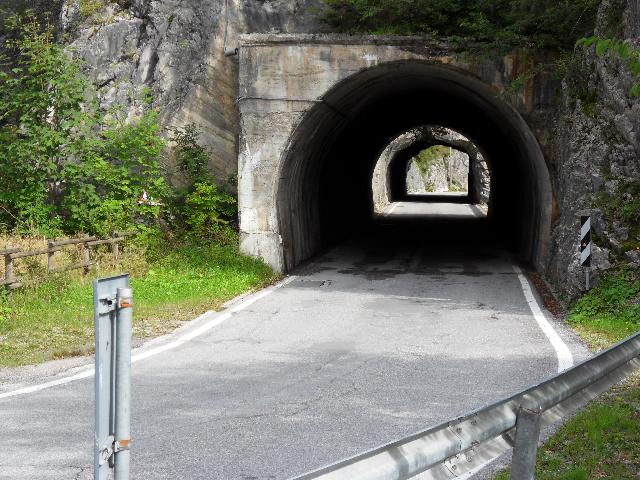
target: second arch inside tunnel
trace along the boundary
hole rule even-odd
[[[376,162],[372,178],[372,193],[374,213],[381,216],[393,202],[406,201],[418,202],[453,201],[461,203],[488,205],[490,201],[491,185],[490,164],[480,148],[461,134],[445,127],[432,125],[415,128],[396,137],[386,146]]]
[[[282,160],[277,197],[277,209],[285,270],[290,270],[328,246],[365,227],[372,220],[375,209],[374,175],[377,164],[391,142],[403,134],[428,126],[437,126],[458,132],[491,165],[491,224],[500,240],[522,260],[538,267],[543,264],[549,237],[552,196],[549,175],[541,150],[532,132],[519,114],[487,85],[469,73],[450,66],[417,61],[403,61],[380,65],[353,75],[335,86],[304,116],[291,138]],[[430,142],[423,139],[410,143],[400,161],[396,158],[395,166],[401,169],[409,156],[423,150]],[[470,187],[470,202],[478,202],[482,194]],[[390,175],[387,184],[391,190],[401,175]]]

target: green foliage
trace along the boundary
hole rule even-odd
[[[212,153],[199,143],[201,131],[197,125],[189,124],[181,128],[173,128],[171,141],[175,143],[173,151],[181,185],[175,188],[172,200],[172,217],[175,229],[184,231],[190,237],[209,239],[214,239],[219,242],[230,243],[237,239],[231,228],[237,216],[237,200],[223,188],[213,182],[208,173],[208,163]]]
[[[632,269],[626,269],[616,272],[611,272],[603,275],[598,285],[576,303],[569,316],[569,323],[594,339],[604,339],[604,343],[611,343],[631,335],[640,329],[640,272]]]
[[[418,167],[422,175],[426,175],[437,162],[446,162],[446,159],[451,155],[451,148],[443,145],[435,145],[422,151],[415,157],[412,160]]]
[[[65,229],[70,232],[79,231],[91,231],[99,235],[106,235],[115,230],[123,230],[136,223],[153,224],[153,219],[160,215],[160,206],[156,204],[138,203],[138,199],[144,191],[151,199],[164,199],[168,194],[168,188],[162,176],[159,161],[164,149],[165,143],[159,135],[159,126],[156,113],[152,111],[129,123],[116,117],[106,121],[94,147],[79,165],[70,164],[67,168],[71,181],[61,204],[63,211],[68,212],[65,221]]]
[[[632,98],[636,98],[640,97],[640,48],[633,47],[625,41],[615,38],[603,38],[595,36],[589,36],[581,39],[577,41],[576,45],[587,49],[594,47],[597,55],[602,56],[606,54],[614,55],[627,65],[631,73],[637,80],[631,88],[628,95]]]
[[[176,162],[179,170],[187,179],[192,184],[206,178],[207,168],[208,163],[211,153],[204,147],[199,144],[199,139],[201,135],[201,131],[196,124],[191,123],[182,128],[173,128],[171,140],[177,145],[174,150],[176,155]]]
[[[384,0],[325,0],[326,6],[321,16],[327,24],[349,33],[402,34],[424,34],[474,42],[482,42],[504,47],[523,46],[570,49],[578,38],[593,31],[599,0]]]
[[[59,196],[59,186],[63,180],[63,158],[83,151],[82,137],[88,133],[87,125],[93,123],[89,113],[82,112],[79,106],[85,102],[87,86],[78,66],[54,43],[50,28],[42,32],[39,22],[32,16],[22,17],[9,17],[9,30],[20,32],[18,39],[9,41],[7,48],[16,60],[9,64],[4,59],[5,68],[0,74],[0,157],[3,163],[0,185],[0,201],[4,206],[5,223],[12,224],[21,229],[37,228],[49,234],[59,231],[62,227],[62,220],[53,207]]]
[[[200,238],[214,238],[220,241],[226,241],[226,228],[237,214],[236,207],[237,203],[235,198],[227,193],[221,192],[217,186],[210,182],[202,182],[194,184],[193,191],[186,196],[184,213],[185,221],[190,230],[190,234]]]
[[[104,0],[79,0],[79,11],[81,16],[85,18],[90,17],[101,11],[105,6],[106,4]]]
[[[16,35],[7,45],[12,61],[4,60],[5,69],[0,70],[0,161],[2,165],[0,176],[0,219],[5,229],[20,233],[35,232],[48,236],[81,231],[103,235],[114,229],[124,229],[136,222],[152,222],[159,212],[157,206],[138,205],[137,199],[144,190],[154,198],[162,198],[166,193],[166,186],[160,174],[159,160],[164,147],[155,113],[151,112],[132,122],[125,122],[116,111],[106,117],[98,108],[93,88],[82,73],[80,63],[54,42],[51,26],[43,25],[32,15],[9,17],[8,28]]]

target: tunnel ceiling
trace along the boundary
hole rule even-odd
[[[468,73],[452,67],[413,61],[385,64],[354,75],[340,83],[323,97],[322,101],[308,112],[294,133],[285,152],[278,195],[278,210],[286,267],[290,269],[369,219],[371,211],[371,178],[375,163],[388,143],[402,133],[422,125],[439,125],[460,132],[485,152],[492,165],[493,218],[506,243],[523,259],[535,264],[541,262],[550,222],[551,190],[547,168],[535,138],[522,118],[490,88]]]

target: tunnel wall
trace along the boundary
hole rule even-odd
[[[546,97],[548,89],[531,86],[518,95],[511,96],[508,104],[498,96],[522,72],[523,64],[518,53],[495,60],[486,59],[475,63],[442,44],[426,44],[425,40],[408,37],[352,37],[329,35],[254,35],[241,36],[239,90],[241,129],[239,164],[239,199],[241,247],[244,252],[263,259],[278,271],[290,270],[319,251],[325,239],[319,230],[322,217],[339,205],[327,196],[321,203],[307,200],[318,196],[322,183],[308,180],[322,177],[322,156],[333,150],[350,146],[333,144],[344,140],[349,133],[352,112],[366,111],[357,95],[350,101],[349,90],[360,91],[381,78],[366,73],[383,67],[388,75],[411,64],[438,69],[446,81],[474,84],[493,106],[517,125],[520,146],[531,151],[520,154],[538,158],[523,175],[539,179],[530,192],[529,205],[520,212],[535,223],[535,238],[521,239],[529,261],[540,268],[544,264],[549,241],[552,195],[547,169],[534,133],[545,129],[538,124],[529,129],[526,119],[544,118],[540,111],[550,103]],[[375,134],[388,141],[401,131],[390,132],[381,127]],[[342,185],[345,179],[335,178],[337,191],[348,187],[357,190],[363,186]],[[339,90],[352,78],[359,78],[345,90]],[[407,78],[423,72],[407,72]],[[378,156],[382,149],[366,154]],[[397,128],[411,128],[417,125],[408,124]]]

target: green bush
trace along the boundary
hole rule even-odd
[[[103,235],[115,229],[124,229],[136,223],[152,223],[159,213],[158,207],[136,202],[143,191],[153,198],[162,199],[166,194],[166,185],[161,174],[159,161],[164,149],[156,113],[152,111],[131,122],[125,122],[115,110],[106,115],[98,109],[95,90],[81,71],[81,64],[54,41],[51,26],[43,25],[32,15],[9,17],[7,26],[15,34],[5,47],[10,54],[3,60],[4,68],[0,70],[0,160],[2,164],[0,183],[0,219],[4,229],[22,233],[30,232],[51,236],[81,231]]]
[[[189,183],[192,184],[206,178],[208,162],[211,154],[206,148],[199,144],[199,139],[201,135],[201,131],[196,124],[191,123],[181,128],[173,128],[171,140],[175,143],[176,164],[180,173],[184,175]]]
[[[237,216],[237,201],[228,191],[229,185],[219,185],[212,181],[208,172],[208,163],[213,153],[199,143],[201,132],[200,128],[194,124],[189,124],[181,128],[174,128],[170,139],[175,145],[173,151],[176,165],[179,176],[179,185],[174,186],[171,209],[172,213],[171,219],[174,229],[184,231],[189,238],[212,239],[222,243],[231,243],[238,239],[232,228]]]
[[[226,243],[229,235],[227,231],[231,222],[236,216],[236,207],[237,203],[234,197],[222,191],[214,184],[210,182],[201,182],[194,185],[193,191],[186,196],[184,213],[185,221],[189,228],[190,235],[205,239],[210,238]]]

